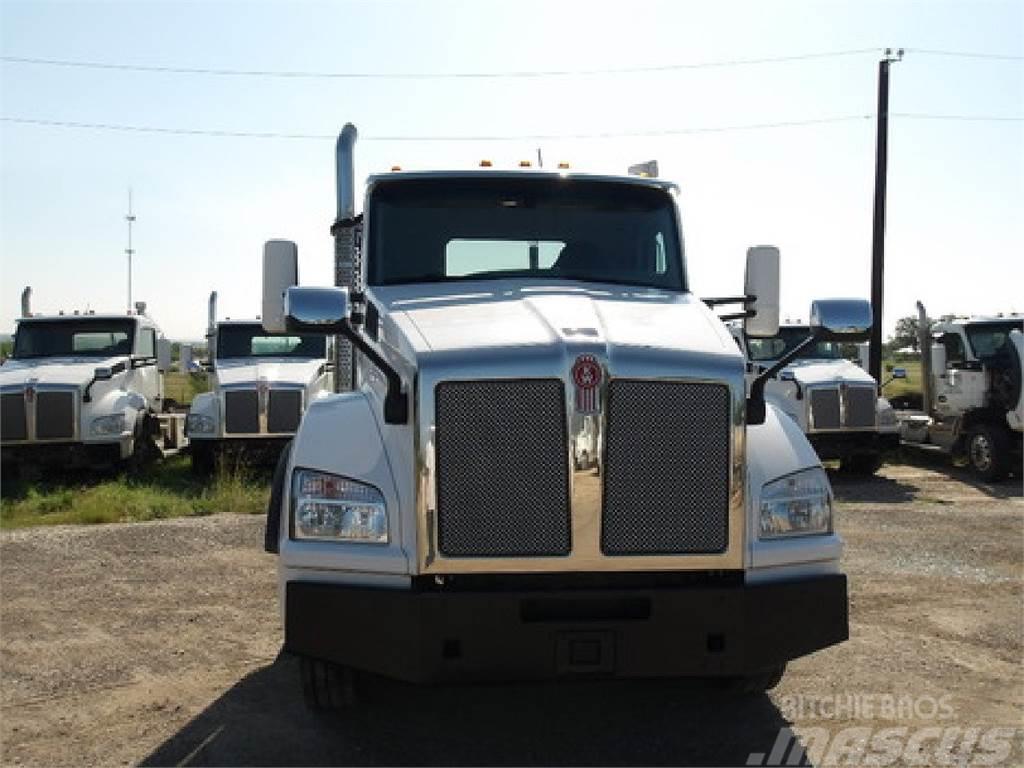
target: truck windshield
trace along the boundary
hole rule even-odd
[[[220,325],[217,335],[216,353],[217,359],[234,358],[267,357],[326,358],[326,336],[319,334],[301,334],[283,335],[269,334],[259,324]]]
[[[1024,331],[1024,320],[1011,321],[978,323],[967,324],[966,330],[969,341],[976,357],[980,360],[987,360],[1009,356],[1009,334],[1013,329]]]
[[[808,327],[786,327],[780,329],[778,335],[772,337],[758,338],[746,337],[749,359],[753,361],[768,361],[780,358],[807,338],[810,332]],[[829,360],[842,359],[840,345],[834,342],[822,341],[813,345],[799,355],[797,359],[824,359]]]
[[[86,317],[60,320],[23,320],[19,322],[15,337],[13,358],[33,358],[66,356],[85,357],[108,357],[132,354],[135,324],[131,319],[90,318]]]
[[[686,291],[681,244],[678,236],[672,195],[664,189],[625,183],[522,177],[442,178],[380,182],[371,194],[368,260],[368,281],[371,286],[472,279],[529,278],[590,281],[660,288],[677,291]]]

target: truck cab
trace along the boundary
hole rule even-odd
[[[848,634],[846,588],[829,480],[797,423],[763,398],[763,380],[746,393],[744,359],[719,316],[693,293],[687,277],[675,184],[652,178],[525,170],[399,172],[369,177],[361,214],[356,214],[351,152],[355,129],[348,125],[339,140],[335,274],[352,278],[333,288],[265,286],[263,322],[270,329],[318,329],[336,336],[339,365],[350,354],[353,374],[344,391],[313,402],[275,475],[265,534],[267,550],[277,553],[286,650],[300,657],[308,700],[321,707],[345,701],[362,671],[415,681],[712,675],[762,690],[778,682],[786,661],[844,640]],[[776,332],[778,250],[751,249],[743,298],[749,331]],[[811,333],[820,339],[865,334],[871,322],[866,301],[816,302]],[[288,256],[270,242],[264,262]]]
[[[229,451],[245,455],[246,459],[276,461],[279,452],[295,432],[308,405],[329,391],[330,383],[326,336],[317,333],[271,334],[264,329],[259,319],[214,321],[208,333],[210,391],[196,396],[192,402],[186,424],[193,468],[202,475],[211,472],[222,454]],[[211,314],[215,315],[216,293],[211,298]]]
[[[160,430],[157,418],[163,409],[163,374],[170,362],[169,346],[152,319],[140,313],[122,314],[73,313],[44,316],[26,311],[17,323],[12,356],[0,368],[0,426],[4,464],[9,466],[27,464],[58,464],[64,466],[105,465],[140,457],[153,443]]]
[[[843,470],[861,474],[871,474],[881,466],[883,454],[899,446],[899,430],[895,412],[887,400],[879,396],[877,383],[866,371],[843,356],[840,342],[818,341],[800,352],[766,384],[765,396],[800,426],[822,460],[839,460]],[[774,336],[758,338],[747,335],[741,325],[733,324],[730,329],[747,360],[747,376],[750,381],[808,338],[810,328],[805,324],[783,323]]]

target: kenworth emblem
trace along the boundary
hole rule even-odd
[[[599,411],[599,388],[602,378],[602,369],[596,358],[591,355],[581,355],[576,360],[572,369],[572,375],[575,386],[575,406],[577,412],[585,414],[595,413]]]

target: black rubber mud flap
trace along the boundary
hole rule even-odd
[[[281,510],[284,493],[284,485],[286,481],[286,472],[292,448],[293,440],[286,443],[279,456],[273,476],[270,498],[268,504],[264,547],[266,552],[273,553],[279,553],[279,545]]]

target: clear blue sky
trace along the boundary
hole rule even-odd
[[[53,67],[3,62],[0,66],[0,113],[9,117],[145,126],[331,135],[349,120],[359,126],[358,176],[390,168],[465,167],[485,157],[510,165],[543,149],[546,162],[569,160],[576,169],[622,172],[629,163],[658,158],[663,175],[681,183],[692,285],[700,296],[738,291],[746,246],[772,242],[783,249],[783,313],[804,318],[812,297],[869,296],[874,121],[866,119],[784,128],[606,139],[416,142],[371,141],[374,136],[580,134],[745,125],[871,114],[875,111],[877,52],[832,58],[651,73],[508,79],[382,80],[231,77]],[[492,2],[62,3],[0,2],[2,55],[181,67],[339,72],[489,72],[643,67],[892,46],[1024,55],[1024,2],[967,2]],[[223,314],[239,317],[259,312],[261,243],[275,236],[298,241],[302,282],[327,284],[331,278],[330,224],[334,210],[333,141],[212,137],[79,130],[1,122],[0,127],[0,333],[12,329],[22,286],[33,285],[36,309],[121,310],[126,302],[125,213],[128,186],[135,196],[135,292],[172,338],[201,338],[208,291],[218,289]],[[923,299],[932,314],[1024,310],[1024,122],[928,120],[903,117],[891,121],[885,330]],[[891,111],[940,115],[1024,116],[1024,62],[928,55],[911,51],[892,70]]]

